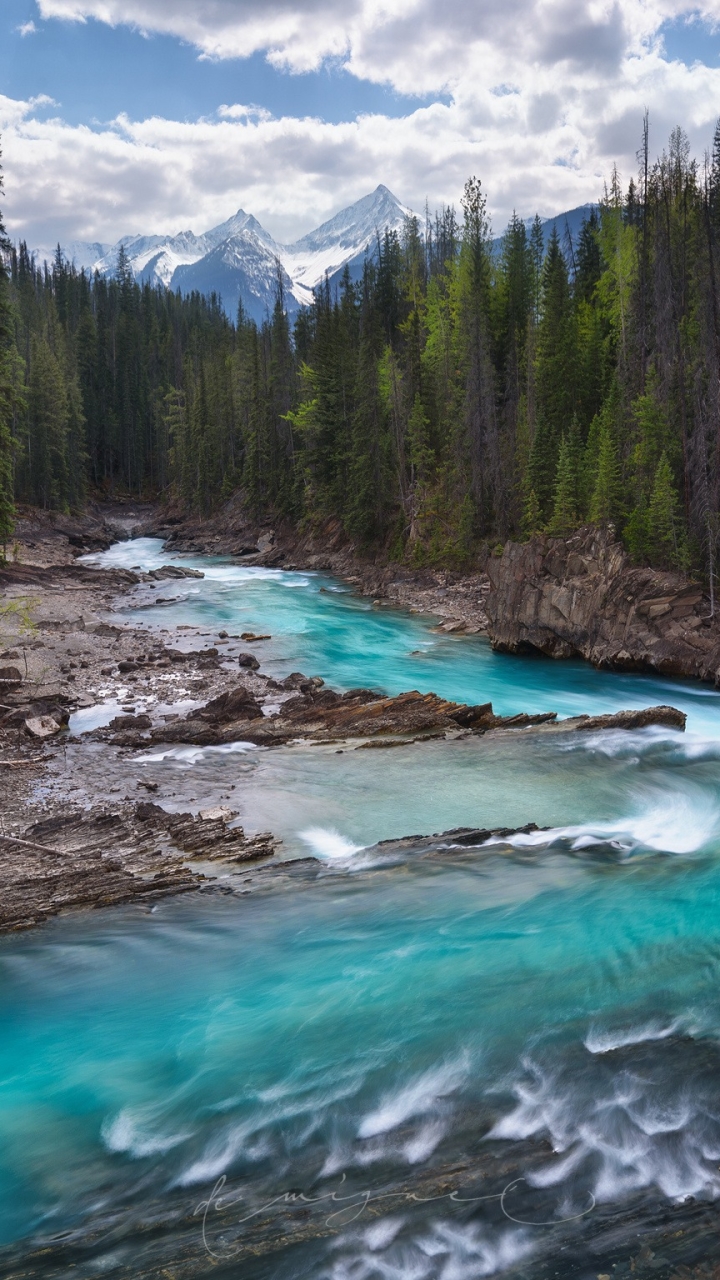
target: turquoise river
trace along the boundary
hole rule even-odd
[[[709,686],[597,671],[581,663],[495,656],[484,638],[443,635],[425,618],[373,605],[327,575],[243,567],[217,558],[178,557],[205,572],[204,579],[163,582],[163,605],[143,586],[122,601],[115,619],[154,630],[192,626],[208,637],[249,630],[273,637],[254,646],[265,673],[282,676],[299,669],[338,688],[421,689],[469,702],[491,701],[499,713],[553,710],[564,716],[670,703],[688,712],[687,732],[514,733],[377,750],[154,747],[133,757],[97,742],[69,747],[111,791],[141,775],[158,783],[158,802],[193,809],[229,797],[246,829],[270,829],[283,839],[282,859],[320,858],[321,875],[301,863],[258,892],[188,894],[154,906],[70,915],[34,932],[0,941],[0,1275],[21,1277],[239,1277],[255,1280],[460,1280],[493,1275],[520,1277],[675,1276],[720,1259],[720,833],[720,695]],[[378,841],[464,826],[517,827],[532,822],[549,829],[468,850],[451,847],[430,856],[376,845]],[[139,538],[93,558],[98,563],[150,569],[168,561],[159,541]],[[108,689],[106,703],[75,715],[75,734],[108,720],[117,707]]]

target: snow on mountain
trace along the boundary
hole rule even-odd
[[[221,297],[225,311],[233,318],[237,315],[240,300],[246,315],[258,322],[262,321],[274,305],[277,292],[278,279],[281,280],[287,310],[292,313],[299,308],[293,293],[293,283],[284,268],[277,253],[273,253],[266,240],[264,232],[262,239],[255,231],[246,228],[241,233],[230,236],[193,264],[178,267],[172,276],[172,287],[185,294],[195,291],[208,295],[214,292]]]
[[[279,245],[254,217],[241,209],[228,220],[199,236],[188,230],[172,236],[125,236],[113,246],[97,243],[73,242],[64,253],[76,266],[109,277],[116,271],[119,250],[122,245],[135,278],[141,283],[160,284],[185,293],[196,290],[206,295],[218,293],[228,314],[234,318],[240,299],[247,314],[260,322],[274,305],[279,272],[287,309],[291,313],[313,302],[313,289],[328,275],[333,278],[348,262],[355,276],[375,238],[387,229],[399,229],[410,210],[399,202],[384,185],[376,189],[292,245]],[[55,250],[39,250],[40,259],[52,260]]]
[[[399,231],[406,217],[413,216],[413,211],[400,203],[382,183],[374,192],[362,198],[293,244],[283,247],[282,259],[288,273],[296,284],[311,290],[324,279],[326,274],[331,277],[337,274],[345,265],[358,257],[363,258],[367,250],[386,229]]]
[[[335,284],[346,266],[354,280],[361,276],[366,255],[373,254],[376,241],[387,229],[400,231],[406,217],[413,213],[382,184],[291,245],[278,244],[253,216],[241,209],[228,220],[198,236],[188,229],[175,235],[126,236],[113,246],[97,243],[74,242],[66,248],[66,257],[78,267],[110,277],[116,271],[119,248],[123,245],[132,272],[139,282],[165,286],[186,293],[193,291],[220,296],[228,316],[235,317],[240,300],[247,315],[260,322],[272,311],[280,278],[286,306],[290,314],[313,302],[313,289],[327,277]],[[586,205],[543,221],[546,242],[555,226],[564,246],[568,232],[575,239],[592,206]],[[52,260],[55,250],[39,250],[40,259]],[[500,237],[493,244],[500,247]]]
[[[72,241],[63,247],[63,253],[66,260],[76,266],[78,270],[94,270],[94,264],[111,250],[112,246],[108,244],[99,242]],[[57,246],[37,248],[34,252],[38,261],[51,264],[55,256]]]

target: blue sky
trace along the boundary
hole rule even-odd
[[[720,108],[720,0],[698,5],[681,0],[396,0],[384,11],[372,0],[2,0],[0,11],[0,114],[6,182],[5,213],[11,231],[37,245],[80,238],[112,241],[124,233],[207,228],[244,206],[280,239],[291,240],[382,181],[413,208],[459,200],[465,178],[476,172],[485,183],[495,226],[501,230],[510,212],[551,214],[597,198],[615,160],[626,181],[634,170],[644,107],[650,110],[652,146],[660,151],[673,125],[683,123],[698,155],[709,145]]]
[[[157,114],[179,119],[193,119],[215,112],[220,105],[239,102],[262,106],[276,116],[287,114],[299,116],[316,115],[331,123],[352,120],[361,112],[381,113],[393,118],[405,115],[420,101],[439,100],[443,95],[409,96],[350,75],[334,60],[309,73],[294,74],[274,68],[261,51],[245,59],[201,59],[196,48],[176,37],[151,33],[144,35],[136,28],[125,26],[112,27],[93,19],[83,23],[41,19],[34,0],[3,0],[0,33],[0,91],[15,99],[28,99],[43,94],[55,99],[66,122],[78,124],[109,120],[124,112],[135,119]],[[37,30],[28,35],[20,32],[31,21]]]

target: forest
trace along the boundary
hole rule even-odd
[[[346,274],[337,288],[326,283],[290,327],[280,284],[273,311],[260,327],[241,313],[231,323],[217,297],[185,296],[135,283],[121,250],[114,279],[90,278],[56,254],[53,264],[37,264],[23,244],[12,246],[0,221],[0,543],[12,540],[14,502],[74,512],[90,497],[146,496],[209,515],[239,488],[252,518],[286,518],[307,529],[335,516],[358,546],[415,564],[470,566],[487,547],[542,531],[563,535],[586,523],[612,523],[636,561],[713,576],[720,525],[720,121],[709,154],[698,162],[681,127],[655,162],[651,162],[645,118],[636,175],[625,189],[616,170],[576,239],[555,234],[545,246],[541,226],[513,216],[500,242],[493,241],[485,194],[476,177],[467,181],[459,215],[452,206],[380,236],[358,282]]]

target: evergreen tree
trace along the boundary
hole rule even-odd
[[[567,266],[554,228],[543,267],[542,286],[542,311],[538,331],[536,367],[537,426],[530,459],[530,480],[543,512],[550,509],[562,435],[569,431],[575,408],[574,384],[577,372],[576,336]]]
[[[14,408],[17,399],[13,374],[14,336],[6,261],[11,249],[0,210],[0,540],[4,559],[6,545],[14,527],[14,501],[13,452],[11,428]],[[0,197],[3,191],[2,169],[0,167]]]
[[[678,500],[673,481],[671,469],[664,451],[657,466],[648,509],[647,520],[648,540],[655,562],[662,567],[680,566],[683,559],[683,548],[678,533],[678,519],[677,514]]]
[[[577,452],[568,436],[563,435],[559,448],[552,517],[548,526],[548,532],[557,536],[565,536],[578,526],[580,520],[579,503],[578,499],[580,483]]]
[[[590,504],[590,520],[594,523],[605,524],[616,519],[620,513],[622,502],[620,470],[617,450],[611,430],[607,424],[603,424],[600,435],[597,455],[596,478]]]
[[[45,339],[34,341],[31,353],[28,387],[28,424],[26,464],[32,498],[37,505],[47,509],[67,510],[69,497],[67,443],[69,412],[67,389],[61,368],[56,356]]]

